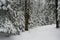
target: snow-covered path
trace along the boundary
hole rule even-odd
[[[5,38],[6,37],[0,37],[0,40],[60,40],[60,28],[58,29],[57,30],[55,26],[56,26],[54,23],[53,25],[49,25],[45,26],[37,27],[33,29],[31,29],[28,31],[21,33],[21,35],[18,35]]]

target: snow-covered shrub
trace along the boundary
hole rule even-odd
[[[8,33],[8,34],[20,34],[20,32],[21,30],[24,31],[24,8],[23,8],[24,7],[24,3],[23,0],[0,0],[0,26],[1,28],[0,28],[1,30],[0,30],[0,33],[4,32],[3,33],[6,33],[7,34]],[[22,1],[22,2],[21,1]],[[21,2],[21,3],[20,3]]]
[[[24,31],[25,22],[24,24],[25,20],[24,21],[25,17],[24,19],[24,13],[25,1],[23,0],[13,0],[13,3],[11,3],[11,7],[13,10],[13,12],[9,11],[9,12],[13,14],[10,14],[13,16],[13,20],[11,21],[15,20],[13,23],[13,25],[18,29],[16,30]]]

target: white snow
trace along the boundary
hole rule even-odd
[[[7,3],[6,2],[6,0],[0,0],[2,3],[3,4]]]
[[[57,29],[55,24],[51,25],[49,25],[38,27],[40,26],[35,27],[37,28],[31,29],[28,31],[21,33],[21,35],[17,35],[9,37],[0,37],[0,40],[60,40],[60,28]]]
[[[3,5],[3,10],[7,10],[8,9],[4,6]]]

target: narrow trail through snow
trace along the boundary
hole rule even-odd
[[[31,29],[28,31],[21,33],[21,35],[12,36],[7,38],[4,38],[0,37],[0,40],[60,40],[60,28],[56,29],[56,25],[54,23],[53,25],[49,25],[38,27],[40,26],[35,27],[37,28]]]

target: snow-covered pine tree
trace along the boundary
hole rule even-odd
[[[24,12],[23,13],[21,9],[23,9],[23,11],[24,11],[24,8],[21,8],[24,7],[24,1],[21,0],[0,0],[0,18],[1,20],[0,20],[0,33],[6,34],[5,35],[20,34],[20,28],[21,30],[25,30],[23,29],[24,28],[24,24],[23,24],[24,23],[23,21],[25,20],[23,20],[24,19],[24,16],[23,15],[24,15]],[[22,16],[20,16],[20,13]],[[21,7],[19,6],[22,5]],[[20,22],[20,20],[22,21]],[[22,25],[23,27],[21,27]],[[21,1],[22,1],[22,2]],[[21,2],[21,3],[20,3]],[[20,10],[21,10],[21,11]],[[22,17],[22,18],[21,18]],[[21,18],[21,19],[20,18]],[[23,18],[23,19],[22,18]],[[21,19],[22,19],[22,20]]]

